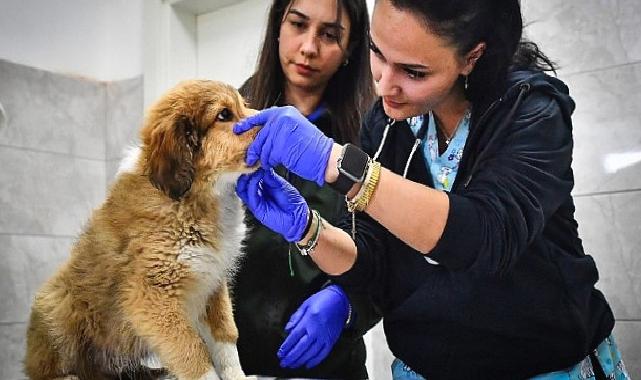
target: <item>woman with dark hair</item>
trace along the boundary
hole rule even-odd
[[[268,376],[355,379],[367,378],[365,363],[366,353],[362,335],[381,319],[368,297],[351,294],[338,285],[331,283],[327,275],[316,267],[309,257],[302,257],[295,247],[248,215],[249,235],[246,241],[246,253],[236,276],[233,294],[236,321],[239,331],[238,349],[242,366],[246,373]],[[323,134],[341,143],[356,143],[363,113],[370,107],[374,99],[373,82],[369,66],[367,36],[369,25],[368,13],[364,0],[275,0],[268,15],[265,37],[255,73],[240,89],[252,108],[261,109],[279,105],[292,105]],[[345,209],[344,198],[327,186],[320,186],[279,168],[279,173],[288,179],[303,196],[308,204],[320,211],[324,218],[336,222]],[[289,354],[280,348],[292,343],[288,335],[298,336],[299,331],[306,331],[306,339],[295,342],[305,349],[305,355]]]
[[[345,286],[370,295],[382,312],[387,342],[396,359],[391,367],[395,379],[628,379],[612,334],[614,316],[602,293],[593,288],[599,276],[593,259],[584,253],[574,216],[571,115],[575,106],[564,83],[544,72],[555,68],[535,44],[522,39],[522,20],[519,0],[377,0],[373,14],[370,41],[372,71],[380,98],[364,121],[360,148],[338,143],[318,133],[311,124],[290,107],[269,109],[238,123],[234,130],[239,134],[257,125],[264,125],[246,154],[249,165],[260,160],[261,170],[238,179],[237,192],[258,219],[309,254],[318,266]],[[269,169],[280,164],[303,178],[330,185],[346,195],[351,216],[333,224],[323,219],[285,180]]]
[[[368,56],[369,52],[367,37],[369,30],[369,18],[364,0],[335,0],[326,4],[326,1],[313,3],[317,8],[333,5],[336,20],[343,20],[349,24],[347,29],[339,27],[324,32],[323,38],[342,53],[341,66],[327,68],[320,79],[311,74],[308,80],[298,80],[294,77],[303,75],[294,72],[288,73],[299,68],[288,64],[296,62],[296,57],[288,57],[283,50],[285,44],[281,43],[283,28],[290,27],[298,28],[299,24],[287,25],[287,16],[298,23],[297,12],[290,12],[295,4],[294,10],[304,4],[291,0],[275,0],[272,5],[269,12],[265,35],[258,61],[257,71],[243,86],[240,91],[250,100],[250,104],[257,109],[262,109],[291,102],[287,97],[302,98],[312,106],[299,110],[304,114],[317,106],[321,97],[327,110],[334,116],[329,122],[331,128],[327,131],[340,141],[357,141],[362,115],[372,104],[374,97],[374,91]],[[321,88],[304,89],[305,93],[314,92],[313,97],[287,93],[301,87],[308,88],[310,84]],[[293,55],[305,54],[296,50],[294,45]],[[337,42],[338,37],[342,38],[342,44]]]

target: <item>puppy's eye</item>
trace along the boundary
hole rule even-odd
[[[233,116],[231,111],[229,109],[225,108],[221,110],[217,116],[217,120],[220,121],[229,121],[232,117]]]

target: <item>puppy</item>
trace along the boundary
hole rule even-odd
[[[168,371],[179,379],[245,379],[240,366],[236,346],[237,334],[226,280],[239,254],[245,231],[241,204],[235,193],[235,181],[240,174],[253,171],[244,162],[248,146],[255,136],[252,132],[238,136],[231,131],[235,122],[256,112],[245,107],[243,100],[234,88],[219,82],[199,80],[183,82],[163,96],[148,112],[140,134],[142,145],[122,166],[105,202],[95,211],[73,248],[69,260],[40,290],[35,298],[28,328],[25,372],[30,379],[110,379],[136,375],[144,372],[140,362],[156,357]]]

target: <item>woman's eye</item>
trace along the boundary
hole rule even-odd
[[[404,69],[407,75],[410,79],[422,79],[426,77],[427,73],[425,72],[417,71],[409,69]]]
[[[228,121],[232,118],[232,114],[230,110],[226,108],[225,108],[221,110],[217,116],[217,120],[220,121]]]
[[[295,21],[290,21],[290,24],[294,27],[298,29],[300,29],[304,27],[304,23],[303,22]]]
[[[339,31],[334,28],[328,28],[324,30],[321,30],[320,34],[322,38],[326,39],[326,40],[338,42],[340,40],[341,36]]]
[[[338,41],[338,36],[335,34],[327,32],[325,32],[324,34],[323,32],[323,37],[330,40],[334,41]]]

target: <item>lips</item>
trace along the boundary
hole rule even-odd
[[[298,73],[302,75],[310,75],[316,71],[318,71],[311,66],[303,64],[294,63],[295,68]]]
[[[402,107],[405,103],[397,101],[387,97],[383,97],[383,100],[388,107],[393,108],[398,108]]]

